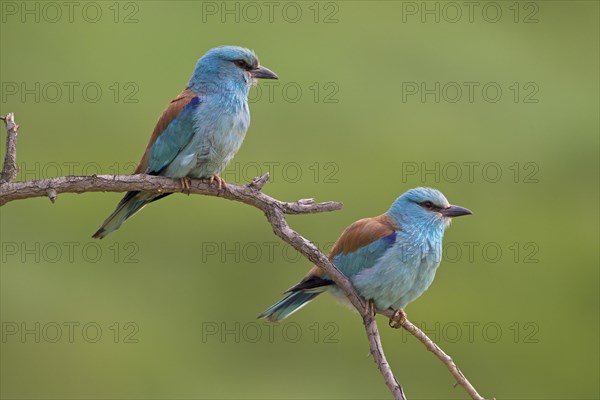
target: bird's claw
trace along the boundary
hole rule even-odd
[[[404,325],[404,324],[407,320],[407,316],[405,311],[401,308],[400,308],[395,311],[393,316],[389,319],[389,326],[395,329],[398,329]]]
[[[186,176],[181,178],[180,177],[180,181],[182,186],[182,192],[184,192],[188,194],[186,195],[190,195],[191,179],[191,178]]]
[[[371,299],[367,299],[365,305],[365,310],[366,314],[372,317],[375,317],[376,313],[376,307],[373,300]]]
[[[212,186],[212,183],[215,181],[219,182],[218,183],[218,189],[219,191],[224,187],[226,186],[226,183],[220,176],[216,175],[211,175],[209,179],[209,186]]]

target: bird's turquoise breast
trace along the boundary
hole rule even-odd
[[[206,121],[207,117],[199,112],[197,118],[198,131],[203,132],[199,137],[201,140],[196,153],[196,164],[188,175],[194,178],[206,178],[212,175],[220,175],[231,160],[238,151],[244,139],[250,123],[250,115],[246,99],[244,98],[230,105],[227,112],[222,112],[217,124],[205,130],[202,126],[202,121]]]
[[[227,100],[227,104],[222,103],[226,100],[219,94],[202,97],[202,106],[197,109],[193,117],[193,123],[194,135],[189,143],[178,155],[175,162],[169,167],[178,171],[169,171],[170,176],[189,176],[193,178],[207,178],[213,175],[220,175],[230,161],[240,148],[250,123],[250,115],[245,94],[230,96]]]
[[[382,255],[372,267],[364,269],[351,280],[361,295],[367,299],[373,299],[378,309],[394,309],[403,308],[422,294],[428,289],[433,280],[442,255],[442,239],[443,231],[425,235],[421,234],[417,235],[399,231],[397,240],[391,248]]]

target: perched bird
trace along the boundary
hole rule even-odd
[[[251,86],[256,83],[256,78],[279,79],[275,73],[260,65],[256,54],[249,49],[233,46],[223,46],[212,49],[199,59],[187,86],[167,107],[157,122],[145,152],[134,173],[139,174],[143,173],[181,179],[183,189],[189,189],[189,178],[209,178],[211,184],[215,178],[220,189],[224,182],[220,175],[241,146],[250,122],[250,115],[248,105],[248,94]],[[127,193],[113,212],[93,236],[95,238],[102,238],[120,227],[123,222],[147,204],[168,195],[154,192],[134,191]]]
[[[403,309],[427,290],[433,281],[436,270],[440,263],[442,254],[442,238],[453,217],[472,214],[468,209],[450,204],[441,192],[435,189],[419,187],[408,191],[398,197],[387,212],[377,217],[361,219],[350,225],[343,233],[332,248],[329,258],[334,264],[352,283],[360,295],[379,310],[393,309],[395,328],[406,316]],[[258,318],[274,321],[282,320],[308,303],[321,293],[328,291],[341,300],[349,303],[343,292],[324,274],[323,270],[315,266],[301,282],[287,290],[288,295],[261,314]]]

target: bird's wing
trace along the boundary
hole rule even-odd
[[[396,241],[396,233],[399,229],[387,215],[383,214],[377,217],[362,219],[351,224],[342,234],[333,247],[328,257],[349,278],[364,268],[372,266],[375,262]],[[328,285],[332,283],[321,268],[314,266],[300,283],[289,289],[288,291],[308,290]]]
[[[348,227],[342,234],[333,247],[328,257],[333,260],[340,254],[342,255],[352,253],[381,239],[393,234],[399,229],[394,223],[390,217],[385,214],[371,218],[365,218],[355,222]]]
[[[171,101],[158,120],[144,154],[134,173],[146,173],[154,175],[159,174],[161,170],[165,168],[190,141],[194,133],[193,124],[193,110],[200,105],[200,96],[186,87],[177,97]]]

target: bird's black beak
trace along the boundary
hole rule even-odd
[[[471,215],[472,213],[470,210],[459,206],[452,205],[448,207],[440,210],[440,212],[443,216],[448,217],[456,217],[466,215]]]
[[[258,67],[258,68],[251,70],[250,69],[250,73],[253,78],[272,79],[279,79],[277,75],[272,71],[265,67],[261,66]]]

